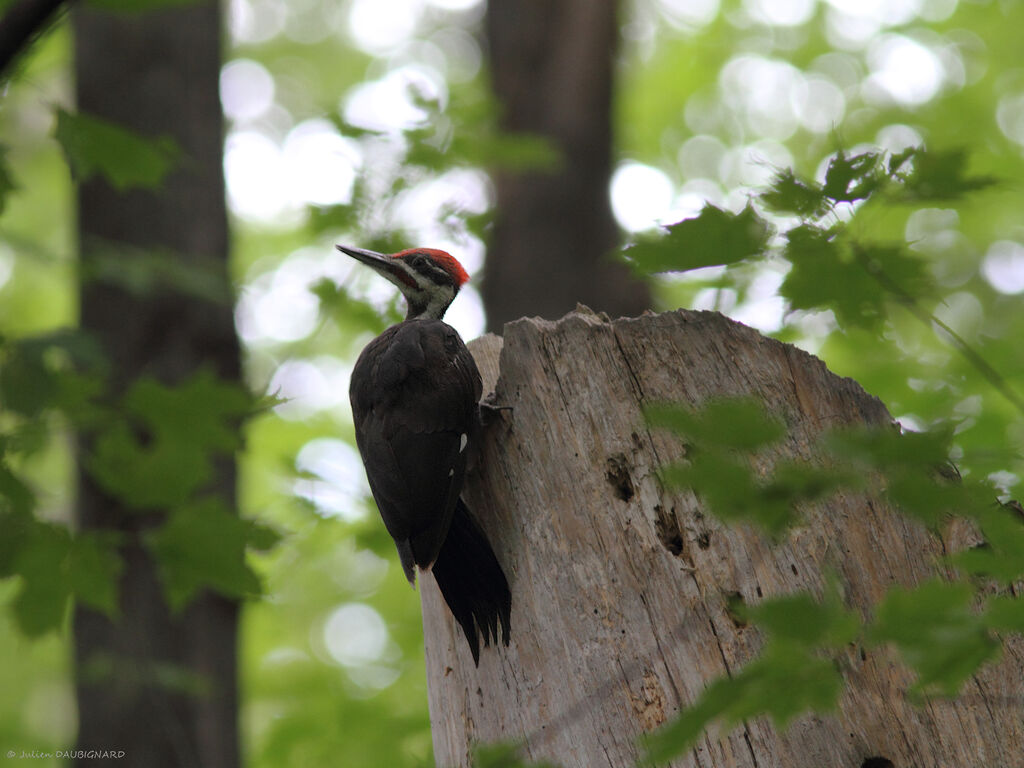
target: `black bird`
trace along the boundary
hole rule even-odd
[[[372,268],[399,288],[409,305],[406,319],[371,341],[359,356],[351,377],[350,396],[357,441],[369,482],[386,528],[395,541],[406,578],[415,585],[415,567],[432,571],[447,605],[465,633],[475,664],[479,665],[479,636],[486,646],[500,638],[507,647],[509,642],[511,597],[507,580],[485,535],[460,497],[469,452],[479,435],[481,379],[477,366],[456,330],[441,319],[468,276],[458,261],[446,252],[433,249],[410,249],[390,256],[338,244],[339,250]]]

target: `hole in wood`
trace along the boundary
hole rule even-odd
[[[884,757],[876,756],[874,757],[870,757],[864,760],[859,768],[895,768],[894,764],[888,759]]]
[[[635,491],[625,457],[621,454],[616,454],[607,460],[606,478],[613,488],[618,499],[628,502],[634,497]]]
[[[681,556],[684,548],[682,536],[676,516],[674,507],[668,512],[660,505],[656,505],[654,509],[655,513],[655,523],[656,533],[663,546],[674,556]]]

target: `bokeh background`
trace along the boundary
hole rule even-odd
[[[495,141],[499,107],[491,94],[482,31],[488,8],[484,0],[231,0],[226,4],[221,98],[227,121],[223,165],[233,229],[231,268],[237,291],[235,317],[251,389],[286,399],[247,424],[240,489],[242,514],[272,525],[285,537],[270,553],[250,555],[266,595],[244,607],[241,642],[242,732],[245,763],[253,768],[429,765],[431,751],[418,594],[408,588],[374,508],[354,445],[346,391],[354,357],[385,320],[401,317],[394,289],[334,252],[333,243],[436,247],[452,251],[476,279],[483,269],[495,194],[489,168],[496,162],[546,163],[543,143]],[[1024,59],[1021,48],[1024,4],[1007,0],[626,0],[620,4],[614,99],[615,168],[607,191],[623,245],[636,235],[696,214],[706,202],[737,212],[783,167],[819,179],[838,148],[898,151],[913,146],[964,150],[972,171],[1000,179],[994,189],[956,204],[863,211],[856,224],[866,233],[901,241],[923,256],[942,290],[933,312],[979,348],[1010,382],[1024,377],[1020,297],[1024,290]],[[991,476],[1009,494],[1019,481],[1022,421],[939,336],[908,317],[890,316],[879,340],[864,330],[840,329],[831,311],[791,311],[779,291],[788,265],[769,259],[730,270],[715,267],[649,279],[657,308],[713,309],[810,350],[884,399],[906,427],[925,427],[953,412],[965,451],[986,445],[1001,457]],[[54,105],[71,105],[70,33],[62,22],[38,41],[0,103],[0,128],[20,186],[0,218],[0,333],[15,338],[76,323],[73,183],[54,136]],[[75,739],[76,717],[67,632],[28,639],[0,612],[0,745],[29,751],[67,748]],[[40,516],[69,521],[73,487],[71,440],[63,434],[23,468],[40,494]],[[474,280],[463,290],[446,318],[469,340],[485,329],[484,306]],[[0,582],[0,597],[9,602],[19,583]]]

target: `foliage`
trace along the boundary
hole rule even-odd
[[[11,174],[7,159],[8,147],[0,144],[0,215],[2,215],[5,207],[8,195],[18,188]]]
[[[740,214],[733,214],[709,204],[703,208],[698,216],[666,227],[667,234],[659,239],[647,237],[628,248],[627,257],[643,273],[696,268],[732,264],[758,255],[766,245],[769,229],[767,224],[749,205]]]
[[[799,499],[812,500],[833,487],[836,481],[822,472],[809,471],[795,465],[777,468],[776,476],[766,481],[755,479],[748,465],[736,453],[753,453],[764,446],[778,441],[784,434],[783,426],[767,416],[757,403],[744,400],[711,402],[703,412],[695,413],[673,406],[653,406],[646,412],[650,424],[670,428],[688,439],[687,462],[661,468],[661,479],[670,488],[693,488],[698,490],[713,512],[724,519],[737,520],[751,517],[771,533],[780,533],[791,521],[791,507]]]
[[[66,527],[36,518],[37,494],[18,470],[26,457],[45,449],[57,425],[75,425],[83,437],[83,463],[95,481],[112,497],[140,514],[159,509],[175,510],[163,525],[145,538],[163,572],[169,603],[181,608],[200,586],[233,596],[260,593],[259,581],[244,560],[247,545],[271,546],[275,540],[269,529],[231,516],[216,499],[202,494],[212,475],[215,460],[239,448],[238,424],[256,408],[248,392],[203,370],[173,388],[143,377],[113,404],[105,382],[106,365],[93,343],[80,332],[64,331],[0,342],[0,395],[7,406],[0,443],[0,512],[4,545],[0,560],[0,576],[20,576],[22,586],[11,605],[21,630],[31,637],[62,628],[71,596],[114,617],[119,605],[117,582],[123,564],[118,549],[126,537],[122,531],[70,532]]]
[[[912,589],[892,588],[878,605],[876,618],[868,633],[868,640],[874,643],[891,643],[897,647],[906,661],[918,673],[914,691],[934,691],[953,697],[981,664],[995,656],[1001,644],[988,634],[986,620],[971,609],[976,595],[971,585],[966,583],[947,583],[935,580],[927,582]]]
[[[89,0],[90,5],[105,10],[128,13],[139,13],[166,7],[170,7],[194,4],[198,0]]]
[[[1024,516],[993,503],[994,491],[986,485],[957,477],[947,469],[951,433],[907,433],[890,427],[837,430],[824,434],[815,450],[819,463],[779,461],[764,474],[752,468],[758,450],[783,439],[786,431],[755,401],[740,399],[712,401],[696,413],[673,405],[649,407],[647,417],[650,425],[672,429],[687,442],[686,460],[661,469],[666,485],[696,491],[711,512],[723,519],[753,523],[778,537],[806,502],[826,498],[838,489],[869,493],[934,528],[954,514],[974,519],[985,537],[984,546],[959,552],[949,558],[962,575],[960,582],[930,581],[913,588],[892,587],[876,607],[869,623],[844,609],[834,586],[820,603],[804,592],[767,601],[752,608],[739,607],[743,617],[762,627],[770,637],[759,656],[735,675],[715,681],[692,706],[650,740],[650,760],[662,762],[690,748],[709,724],[717,720],[728,726],[765,713],[781,726],[802,712],[833,710],[842,688],[841,664],[848,643],[893,644],[918,677],[911,693],[953,696],[980,665],[996,657],[1001,645],[992,632],[1020,630],[1021,602],[1013,593],[981,599],[990,580],[1008,588],[1024,573]]]
[[[155,555],[165,585],[168,601],[173,610],[181,610],[204,586],[231,597],[251,597],[261,593],[259,579],[245,562],[245,548],[257,541],[272,545],[277,539],[273,534],[263,539],[263,530],[231,513],[218,497],[205,497],[189,505],[178,506],[160,528],[147,535],[145,539],[151,552]]]
[[[247,297],[302,273],[309,279],[286,297],[296,306],[311,287],[320,319],[292,335],[246,337],[248,381],[253,392],[273,391],[286,363],[308,365],[342,396],[305,412],[283,403],[245,419],[241,506],[264,526],[231,521],[198,490],[213,458],[227,449],[244,393],[226,394],[217,412],[196,411],[202,450],[190,457],[164,408],[219,389],[216,380],[182,382],[180,388],[137,382],[131,402],[106,391],[105,363],[72,327],[75,321],[69,162],[77,178],[106,177],[116,186],[155,189],[185,158],[160,138],[133,136],[66,107],[70,44],[66,24],[39,39],[6,90],[0,118],[0,497],[0,592],[10,610],[0,616],[0,649],[19,662],[4,667],[0,741],[51,750],[74,739],[67,649],[50,629],[63,625],[71,598],[114,611],[118,537],[69,533],[72,475],[69,427],[75,425],[100,441],[92,463],[111,491],[147,503],[176,494],[154,468],[163,459],[193,493],[179,494],[176,514],[146,539],[165,564],[166,587],[180,603],[202,582],[232,595],[251,594],[256,573],[274,599],[246,606],[242,647],[246,752],[250,766],[421,765],[430,753],[418,599],[391,564],[394,554],[360,491],[305,457],[311,447],[352,445],[342,383],[332,377],[398,309],[324,256],[338,240],[390,251],[424,238],[474,250],[486,234],[488,208],[446,202],[423,217],[409,200],[450,172],[501,166],[557,170],[550,148],[528,137],[498,136],[475,42],[483,4],[458,12],[419,2],[414,33],[402,46],[338,45],[366,5],[232,3],[228,57],[255,65],[271,79],[271,103],[259,116],[232,116],[228,139],[257,135],[281,150],[311,122],[326,122],[361,155],[350,193],[259,219],[236,206],[233,265],[243,332]],[[949,511],[971,510],[988,542],[950,560],[967,577],[1005,582],[1020,572],[1020,519],[981,490],[991,476],[1003,501],[1019,486],[1024,429],[1016,398],[1024,370],[1018,347],[1024,331],[1018,296],[996,290],[982,272],[991,242],[1020,242],[1021,195],[1012,180],[1024,175],[1017,111],[1021,3],[945,3],[948,19],[919,3],[921,14],[883,23],[864,41],[844,39],[834,3],[817,2],[804,20],[772,26],[750,15],[773,4],[725,1],[718,13],[701,21],[686,4],[637,2],[626,9],[616,116],[619,153],[662,169],[679,192],[695,181],[711,205],[658,233],[638,235],[626,256],[640,271],[703,270],[656,281],[663,306],[709,306],[742,314],[767,290],[787,311],[771,332],[812,349],[835,371],[855,378],[921,435],[876,433],[836,435],[828,448],[851,472],[782,464],[766,477],[751,477],[744,454],[769,442],[779,429],[745,404],[718,404],[719,412],[650,414],[685,433],[693,463],[665,469],[667,479],[700,489],[696,463],[708,470],[710,506],[782,536],[802,507],[852,480],[889,476],[895,485],[869,487],[931,525]],[[836,639],[847,632],[901,649],[929,692],[953,690],[967,666],[946,663],[935,643],[907,638],[899,622],[906,603],[921,597],[929,639],[950,634],[969,666],[987,656],[997,633],[1024,629],[1022,601],[1000,594],[964,602],[961,582],[918,595],[890,594],[881,623],[851,628],[830,601],[798,596],[748,609],[770,638],[766,655],[732,680],[717,684],[660,747],[672,750],[706,721],[744,718],[780,671],[810,663],[817,672],[772,711],[782,722],[804,706],[827,706],[835,681]],[[829,127],[783,129],[743,110],[775,96],[730,78],[735,67],[752,57],[837,87],[845,107]],[[162,284],[216,301],[228,300],[226,287],[160,253],[107,249],[81,278],[112,280],[141,296]],[[931,97],[914,102],[870,99],[883,49],[896,38],[941,55],[948,75]],[[324,647],[325,626],[338,609],[355,605],[373,609],[387,630],[378,656],[341,662]],[[393,111],[416,116],[369,128],[347,109],[361,90],[421,66],[434,86]],[[227,538],[225,562],[186,543],[198,531]],[[697,174],[682,160],[692,139],[704,142],[709,169]],[[179,0],[95,0],[114,11],[178,4]],[[784,616],[810,616],[815,635],[788,637]],[[753,181],[734,172],[748,154],[770,157]],[[930,471],[952,457],[965,477],[959,486]],[[152,489],[119,474],[130,468],[158,478]],[[275,536],[267,527],[288,532],[284,545],[263,551]],[[747,437],[736,422],[761,425]]]
[[[725,249],[723,258],[700,263],[692,254],[714,252],[706,239],[680,237],[708,216],[721,218],[717,206],[667,228],[670,236],[642,235],[624,257],[642,270],[679,272],[710,264],[729,265],[719,274],[672,281],[669,301],[692,303],[702,290],[744,301],[758,275],[775,274],[786,312],[776,330],[782,338],[812,345],[834,370],[854,377],[882,399],[912,429],[862,430],[823,437],[820,466],[780,462],[765,475],[750,470],[762,442],[732,444],[716,436],[734,431],[734,416],[755,407],[748,403],[711,403],[703,412],[678,414],[673,405],[649,409],[651,423],[676,430],[687,445],[687,460],[662,470],[666,483],[695,490],[717,516],[754,523],[778,538],[806,504],[841,487],[869,492],[928,525],[937,526],[953,514],[972,518],[986,543],[949,557],[959,579],[890,590],[867,624],[852,616],[849,636],[864,644],[891,644],[915,672],[917,695],[954,695],[978,666],[999,654],[999,632],[1021,632],[1022,601],[1011,593],[990,594],[993,585],[1012,585],[1024,565],[1022,518],[1012,506],[994,503],[1013,494],[1023,470],[1021,371],[1009,340],[1022,331],[1019,299],[1001,297],[981,275],[982,258],[991,239],[1020,239],[1008,216],[1021,197],[1005,183],[1021,173],[1020,153],[998,132],[982,106],[992,82],[949,93],[926,117],[894,111],[889,119],[909,122],[930,139],[925,144],[881,151],[862,127],[841,127],[842,138],[858,142],[853,150],[838,149],[821,162],[822,148],[812,140],[803,154],[793,141],[795,167],[777,167],[742,209],[745,217],[751,209],[773,233],[754,253]],[[777,650],[781,623],[751,615],[769,636],[761,655],[731,678],[717,681],[682,716],[650,739],[650,758],[661,761],[686,751],[711,723],[734,724],[743,718],[767,713],[780,724],[797,712],[833,708],[840,688],[826,689],[842,662],[843,648],[819,643],[800,664],[821,667],[809,680],[794,674],[782,687],[795,703],[790,711],[776,701],[777,692],[757,688],[761,678],[791,668]],[[919,226],[928,217],[951,216],[957,240],[942,246]],[[950,301],[977,301],[980,319],[964,331],[963,317],[949,311]],[[996,12],[982,22],[979,9],[958,13],[958,24],[975,22],[998,40]],[[733,212],[723,244],[744,237],[751,227]],[[951,143],[968,122],[983,139],[966,148]],[[977,110],[940,124],[932,121],[963,109],[968,102]],[[745,416],[760,434],[767,416]],[[808,595],[793,595],[780,601],[810,604]],[[830,621],[811,617],[808,624],[824,631]],[[994,41],[989,53],[997,61],[1000,49]]]
[[[708,723],[717,720],[730,727],[750,718],[767,713],[780,728],[807,710],[825,712],[835,708],[843,683],[839,665],[830,655],[838,655],[855,637],[859,628],[859,618],[844,609],[834,588],[822,602],[816,602],[809,595],[801,594],[770,600],[752,608],[741,607],[742,616],[762,626],[770,636],[758,658],[734,675],[714,681],[682,715],[647,739],[648,763],[662,763],[689,748],[699,737]]]
[[[177,387],[169,387],[147,378],[136,380],[125,394],[118,410],[125,418],[116,420],[99,431],[86,465],[97,482],[110,494],[137,510],[173,508],[187,503],[212,480],[214,458],[219,455],[231,455],[240,445],[238,422],[253,406],[250,395],[202,370]]]
[[[965,477],[949,463],[954,454],[955,426],[942,421],[919,433],[890,427],[837,431],[824,435],[816,453],[824,457],[820,465],[781,460],[765,474],[752,469],[758,450],[784,436],[784,429],[752,401],[713,401],[696,413],[674,405],[649,408],[648,423],[672,429],[687,441],[686,460],[662,469],[662,480],[670,487],[693,489],[721,519],[754,522],[776,537],[793,522],[802,505],[828,496],[839,488],[867,492],[935,529],[952,514],[974,519],[987,544],[950,557],[964,580],[891,588],[866,625],[851,616],[841,643],[809,656],[794,653],[786,626],[804,626],[814,636],[828,633],[837,613],[811,609],[806,594],[763,603],[750,617],[767,631],[770,638],[758,657],[737,674],[714,682],[693,705],[651,741],[651,760],[665,760],[690,748],[708,724],[717,720],[728,726],[759,714],[769,714],[780,727],[798,713],[833,709],[841,691],[840,662],[844,644],[857,635],[867,644],[892,644],[918,676],[913,693],[954,696],[979,666],[997,655],[1001,645],[992,630],[1014,628],[1021,608],[1015,597],[995,598],[992,615],[981,609],[981,577],[1007,587],[1024,573],[1024,525],[1020,516],[993,503],[999,492],[971,468],[971,456],[961,456]],[[857,226],[863,207],[844,218],[836,216],[838,204],[893,205],[939,199],[958,199],[992,185],[993,179],[965,174],[965,157],[961,151],[935,152],[916,147],[896,155],[867,150],[849,158],[842,150],[830,160],[821,183],[799,178],[792,170],[781,170],[755,199],[767,211],[795,215],[796,220],[777,240],[774,254],[760,249],[743,256],[751,260],[772,258],[789,263],[779,292],[793,310],[831,310],[840,329],[882,330],[895,307],[910,308],[913,316],[947,332],[962,354],[1014,406],[1021,406],[1012,387],[970,345],[930,313],[924,303],[940,292],[924,261],[901,243],[880,243],[863,236]],[[637,267],[684,270],[707,265],[692,259],[692,249],[708,248],[697,224],[708,212],[719,221],[722,211],[708,207],[696,218],[670,228],[671,235],[647,243]],[[733,216],[720,240],[725,244],[751,230],[749,203],[742,214]],[[777,621],[796,609],[805,610],[806,623]]]
[[[473,768],[557,768],[554,764],[545,761],[537,762],[524,760],[520,755],[521,749],[518,744],[500,744],[477,745],[473,751],[471,764]]]
[[[90,245],[89,260],[79,265],[79,279],[83,282],[103,282],[119,286],[135,296],[147,297],[162,288],[169,288],[182,295],[201,299],[209,303],[228,305],[233,301],[231,288],[225,279],[222,270],[210,259],[194,256],[184,263],[179,254],[169,253],[156,248],[142,249],[106,242],[93,241]]]
[[[172,140],[166,137],[154,140],[146,139],[130,131],[93,116],[72,113],[59,108],[56,112],[55,138],[60,144],[75,176],[83,182],[98,174],[103,175],[118,191],[133,187],[154,188],[160,185],[166,175],[176,164],[180,151]]]

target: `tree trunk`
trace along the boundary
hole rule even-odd
[[[651,305],[647,285],[631,278],[626,267],[607,258],[618,245],[618,230],[610,207],[609,188],[612,166],[612,100],[614,60],[619,34],[616,0],[490,0],[486,19],[492,81],[499,104],[501,129],[515,133],[530,133],[547,139],[562,159],[556,168],[527,171],[499,170],[493,174],[496,192],[496,211],[481,290],[490,330],[498,330],[508,321],[523,315],[559,316],[573,308],[578,300],[614,315],[638,314]]]
[[[82,184],[79,190],[79,228],[84,276],[94,274],[90,263],[110,248],[149,249],[212,273],[226,297],[228,240],[222,171],[222,120],[218,91],[221,39],[219,3],[207,0],[186,7],[142,13],[109,13],[83,8],[74,13],[78,105],[83,110],[150,137],[170,134],[185,153],[181,163],[159,190],[119,192],[99,178]],[[115,622],[84,607],[76,608],[74,623],[79,721],[78,750],[124,750],[123,765],[148,767],[238,766],[236,666],[237,603],[205,593],[179,615],[170,614],[152,558],[139,542],[142,531],[160,521],[160,515],[141,515],[109,496],[80,468],[77,513],[82,529],[115,529],[124,533],[121,615]],[[81,326],[101,341],[110,362],[115,396],[142,374],[173,385],[203,366],[232,382],[240,379],[240,361],[230,302],[214,303],[161,286],[140,296],[117,283],[88,278],[81,287]],[[235,464],[225,459],[214,485],[233,508]]]
[[[718,396],[755,396],[787,425],[788,436],[769,459],[814,459],[815,438],[830,426],[890,423],[886,408],[852,381],[829,373],[820,360],[718,315],[680,311],[612,322],[583,310],[555,323],[534,319],[507,324],[503,341],[492,336],[469,345],[499,403],[514,407],[484,433],[478,470],[467,481],[466,502],[482,522],[509,577],[512,595],[512,647],[485,650],[476,669],[430,578],[422,580],[430,708],[437,765],[468,765],[471,743],[525,740],[525,758],[553,760],[565,768],[634,765],[641,755],[636,741],[694,702],[711,680],[734,672],[755,657],[763,639],[755,627],[738,624],[727,609],[729,597],[739,595],[747,604],[805,589],[821,595],[828,570],[838,575],[847,605],[866,614],[892,584],[912,585],[934,575],[936,559],[950,546],[915,523],[855,493],[841,493],[809,511],[801,524],[776,546],[747,526],[727,527],[706,513],[693,494],[669,492],[658,481],[656,470],[683,453],[677,438],[645,428],[641,407],[666,400],[696,405]],[[896,766],[1019,766],[1024,735],[1024,643],[1018,635],[1007,642],[1003,661],[976,674],[965,696],[916,708],[905,695],[913,676],[885,649],[849,648],[844,663],[846,685],[836,714],[802,717],[781,734],[763,717],[728,732],[707,732],[693,750],[672,762],[677,766],[763,766],[860,768],[869,757],[885,757]]]

